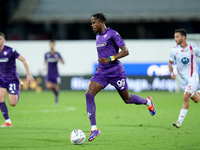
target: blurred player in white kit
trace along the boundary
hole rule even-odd
[[[173,63],[175,62],[177,66],[177,71],[179,75],[180,79],[180,86],[185,90],[183,100],[183,104],[177,121],[172,123],[174,127],[180,128],[189,108],[189,100],[192,99],[195,103],[199,102],[200,98],[199,92],[197,92],[198,85],[199,81],[198,66],[197,58],[200,57],[200,50],[197,46],[193,45],[187,43],[186,40],[187,31],[184,29],[176,29],[175,31],[174,38],[176,42],[177,46],[176,46],[172,48],[169,60],[169,69],[171,73],[171,78],[175,80],[176,77],[173,71]]]

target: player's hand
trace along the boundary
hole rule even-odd
[[[171,73],[171,79],[174,79],[172,80],[176,79],[176,77],[174,73]]]
[[[104,64],[110,62],[110,59],[108,58],[100,58],[98,61]]]
[[[57,62],[61,61],[60,57],[56,57]]]
[[[27,83],[30,83],[34,81],[35,80],[31,75],[27,75]]]

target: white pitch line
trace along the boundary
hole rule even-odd
[[[63,112],[68,112],[76,110],[76,108],[74,107],[65,107],[67,108],[58,109],[60,108],[54,109],[50,109],[36,110],[26,110],[18,111],[16,112],[29,113],[48,113]]]

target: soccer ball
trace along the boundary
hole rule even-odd
[[[74,144],[83,144],[85,142],[86,138],[86,137],[85,133],[81,130],[79,129],[75,129],[77,130],[73,130],[70,135],[70,141]]]

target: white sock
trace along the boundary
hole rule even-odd
[[[178,119],[178,121],[181,125],[188,111],[188,109],[181,109]]]
[[[92,125],[91,127],[91,131],[95,130],[96,128],[97,130],[97,126],[96,125]]]
[[[5,122],[10,123],[11,123],[11,120],[10,119],[6,119]]]
[[[147,99],[147,104],[146,104],[149,108],[151,105],[151,101]]]

